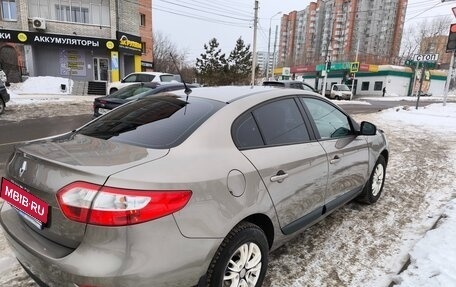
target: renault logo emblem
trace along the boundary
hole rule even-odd
[[[22,164],[21,168],[19,170],[19,176],[22,177],[22,176],[25,172],[27,168],[27,163],[25,160]]]

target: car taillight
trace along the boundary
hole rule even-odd
[[[152,220],[171,214],[180,210],[188,203],[192,193],[190,190],[135,190],[101,186],[85,182],[74,182],[62,188],[57,194],[57,199],[61,209],[65,216],[71,220],[95,225],[112,226],[121,226],[135,224]]]

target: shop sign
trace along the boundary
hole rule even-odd
[[[75,48],[87,48],[96,49],[115,50],[117,47],[117,41],[109,39],[76,36],[32,32],[27,31],[7,30],[0,29],[0,41],[32,45],[53,46],[53,45],[64,46]]]
[[[63,76],[69,76],[67,75],[75,76],[79,76],[86,77],[86,63],[85,52],[78,50],[61,50],[60,55],[60,74]]]
[[[153,69],[154,65],[153,66],[153,62],[143,61],[141,61],[141,66],[145,68]]]
[[[120,32],[116,33],[119,44],[119,51],[139,55],[143,54],[142,53],[142,45],[141,38],[137,36]]]
[[[312,66],[298,65],[300,66],[295,66],[291,67],[291,72],[293,73],[297,73],[312,72],[316,71],[316,66]]]

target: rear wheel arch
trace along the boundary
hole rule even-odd
[[[248,222],[256,225],[260,228],[262,229],[266,236],[268,242],[269,248],[271,248],[273,244],[274,240],[274,227],[272,221],[267,215],[261,214],[254,214],[249,216],[241,221]]]

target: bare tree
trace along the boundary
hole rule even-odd
[[[438,36],[442,36],[447,35],[450,25],[452,21],[450,16],[435,18],[432,20],[424,20],[418,25],[409,26],[405,32],[402,41],[400,56],[401,60],[404,61],[413,57],[414,54],[422,53],[426,53],[430,52],[431,46],[436,42],[435,38]]]
[[[192,81],[195,77],[195,73],[194,68],[186,63],[187,54],[179,49],[168,37],[160,32],[154,32],[153,37],[154,70],[156,71],[169,73],[178,74],[178,69],[181,71],[182,75],[186,82]],[[174,58],[176,63],[174,63],[171,54],[172,54]]]

